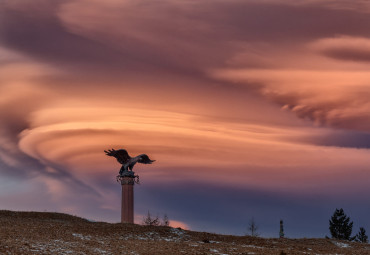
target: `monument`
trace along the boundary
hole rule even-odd
[[[115,157],[122,166],[116,178],[117,182],[121,183],[122,190],[121,213],[121,223],[134,223],[134,185],[135,183],[139,184],[139,176],[133,172],[133,168],[136,163],[149,164],[153,163],[156,160],[152,160],[145,154],[141,154],[135,157],[130,157],[128,153],[125,149],[120,149],[118,150],[113,149],[109,150],[105,150],[106,155]]]

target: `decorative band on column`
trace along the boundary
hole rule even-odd
[[[120,180],[122,186],[123,185],[134,185],[135,183],[135,182],[134,178],[123,178]]]

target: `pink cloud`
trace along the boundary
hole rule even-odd
[[[19,193],[13,194],[14,188],[4,185],[1,198],[9,207],[19,209],[23,203],[35,210],[47,205],[56,210],[85,215],[90,218],[115,221],[119,214],[119,188],[114,179],[121,165],[104,155],[103,149],[125,147],[131,155],[146,153],[158,161],[149,167],[135,166],[144,183],[138,190],[142,211],[156,194],[152,192],[144,193],[146,187],[164,188],[160,194],[176,201],[162,206],[174,210],[174,226],[185,228],[194,224],[177,208],[202,192],[191,187],[216,187],[217,194],[209,194],[214,198],[224,191],[236,189],[245,194],[255,190],[289,197],[293,194],[305,197],[324,193],[331,198],[339,194],[349,198],[368,193],[367,181],[369,160],[366,141],[370,129],[369,112],[369,42],[368,15],[354,5],[362,6],[364,2],[328,1],[197,1],[56,1],[39,0],[31,5],[18,1],[6,1],[1,10],[0,47],[0,174],[30,181]],[[182,201],[172,197],[168,189],[179,190],[190,183]],[[40,197],[44,200],[33,205],[26,200]]]

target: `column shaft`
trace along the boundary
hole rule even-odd
[[[122,184],[122,193],[121,214],[121,222],[124,223],[134,223],[134,187],[133,183],[134,183],[132,178],[124,177],[125,180],[121,182]]]

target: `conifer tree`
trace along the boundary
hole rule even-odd
[[[368,236],[366,234],[366,230],[362,227],[360,227],[360,229],[355,238],[356,243],[357,242],[364,243],[368,243]]]
[[[353,222],[350,222],[350,218],[345,214],[342,208],[340,210],[336,209],[333,215],[329,221],[329,229],[331,234],[333,238],[341,240],[354,240],[351,236],[352,232]]]

